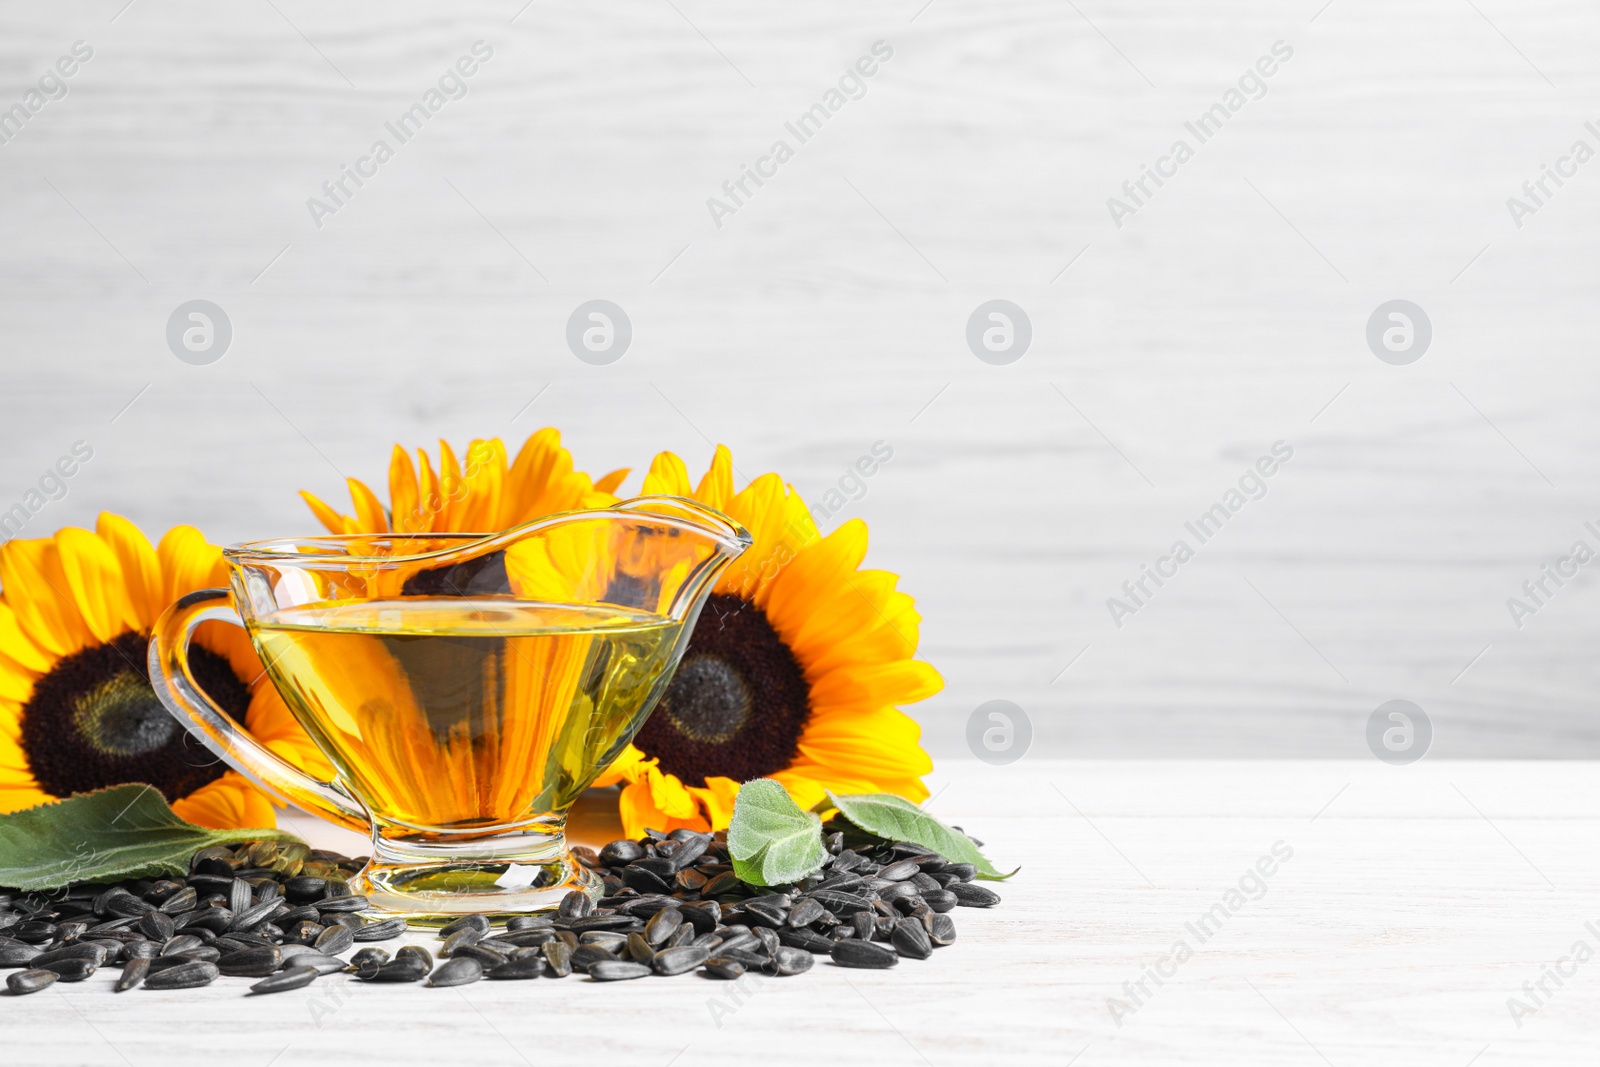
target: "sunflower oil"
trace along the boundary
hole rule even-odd
[[[406,598],[313,605],[278,610],[248,627],[268,672],[294,715],[338,770],[340,782],[380,823],[413,831],[493,832],[568,808],[582,790],[631,740],[663,689],[681,629],[662,616],[622,608],[543,604],[502,599]]]

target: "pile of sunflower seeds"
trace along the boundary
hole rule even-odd
[[[77,885],[56,894],[0,894],[0,968],[12,969],[5,982],[12,996],[35,992],[55,983],[87,980],[102,968],[121,965],[111,989],[180,989],[208,985],[220,976],[254,979],[249,990],[257,995],[305,987],[323,975],[344,972],[370,982],[419,982],[442,988],[488,979],[516,980],[584,973],[597,982],[699,972],[709,978],[734,979],[750,970],[773,976],[803,973],[822,954],[844,967],[888,968],[905,958],[921,960],[955,940],[954,907],[994,907],[1000,897],[973,881],[977,871],[910,842],[886,842],[837,823],[825,827],[828,858],[821,870],[793,885],[757,888],[733,874],[724,835],[682,830],[613,842],[597,853],[579,845],[572,853],[603,880],[599,902],[581,892],[568,893],[554,914],[511,918],[498,932],[484,915],[466,915],[440,929],[436,954],[417,944],[394,952],[358,944],[395,940],[407,930],[402,919],[370,921],[360,915],[369,905],[346,884],[365,861],[276,841],[197,852],[186,879],[131,880],[112,885]]]

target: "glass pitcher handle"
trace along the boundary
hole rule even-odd
[[[258,742],[202,691],[194,679],[187,656],[194,629],[204,622],[217,621],[243,626],[227,589],[201,589],[179,599],[164,612],[155,625],[149,648],[149,670],[152,687],[169,712],[219,758],[259,787],[284,802],[293,804],[331,821],[363,833],[371,832],[371,824],[366,811],[334,784],[318,780],[302,772]]]

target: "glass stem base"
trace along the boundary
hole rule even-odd
[[[352,892],[368,897],[374,919],[405,918],[411,926],[440,926],[466,914],[485,914],[492,920],[553,910],[567,893],[578,889],[598,900],[603,886],[598,876],[577,862],[567,849],[563,827],[544,825],[539,829],[465,841],[416,840],[374,833],[372,860],[350,883]]]

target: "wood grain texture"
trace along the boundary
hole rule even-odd
[[[1583,3],[1152,2],[739,5],[696,2],[263,4],[93,2],[0,6],[0,105],[12,103],[78,39],[96,55],[0,152],[0,512],[79,439],[96,457],[26,528],[33,535],[117,509],[154,531],[191,521],[219,541],[304,532],[313,525],[294,490],[339,496],[344,475],[381,480],[389,446],[561,427],[584,468],[643,467],[663,447],[702,467],[715,440],[731,444],[743,475],[775,469],[818,499],[878,440],[895,455],[832,520],[868,519],[874,564],[900,572],[923,612],[923,653],[945,673],[947,690],[916,709],[936,754],[959,753],[971,709],[1002,696],[1028,709],[1041,754],[1362,756],[1364,719],[1380,701],[1407,696],[1431,712],[1442,756],[1597,756],[1594,582],[1584,571],[1518,630],[1505,602],[1580,537],[1597,510],[1592,248],[1600,173],[1585,167],[1517,229],[1504,202],[1588,133],[1600,16]],[[1134,617],[1117,628],[1105,605],[1279,439],[1296,458]],[[1119,230],[1105,204],[1280,39],[1294,58]],[[719,229],[705,206],[879,39],[895,57]],[[480,38],[493,59],[319,229],[305,206]],[[632,349],[609,368],[580,364],[562,341],[568,314],[595,296],[620,302],[636,326]],[[1420,302],[1435,325],[1433,348],[1409,368],[1379,363],[1362,335],[1371,310],[1396,296]],[[171,310],[197,296],[224,306],[236,333],[227,357],[206,368],[180,364],[163,341]],[[995,296],[1023,305],[1035,328],[1031,350],[1010,367],[980,364],[963,340],[968,315]]]
[[[727,985],[691,976],[599,987],[582,979],[472,985],[458,991],[362,985],[342,975],[272,998],[243,998],[243,979],[183,993],[111,993],[103,976],[25,999],[0,998],[0,1034],[10,1063],[160,1064],[245,1063],[487,1063],[624,1062],[657,1067],[718,1061],[754,1048],[760,1063],[806,1065],[847,1059],[899,1065],[1007,1063],[1086,1067],[1120,1064],[1557,1064],[1593,1062],[1600,960],[1581,965],[1519,1028],[1506,1003],[1582,940],[1600,950],[1600,895],[1592,843],[1600,829],[1600,778],[1593,763],[1431,762],[1396,769],[1371,761],[1051,761],[1030,758],[1006,769],[948,760],[935,780],[934,811],[980,836],[998,864],[1022,866],[995,910],[957,909],[957,944],[887,972],[846,971],[823,962],[795,979]],[[1119,1025],[1107,1008],[1181,941],[1194,952]],[[1292,854],[1263,879],[1247,882],[1237,911],[1213,912],[1274,847]],[[321,844],[356,848],[360,841],[314,823],[302,825]],[[597,844],[609,834],[594,810],[581,836]],[[1211,913],[1204,943],[1188,929]]]

